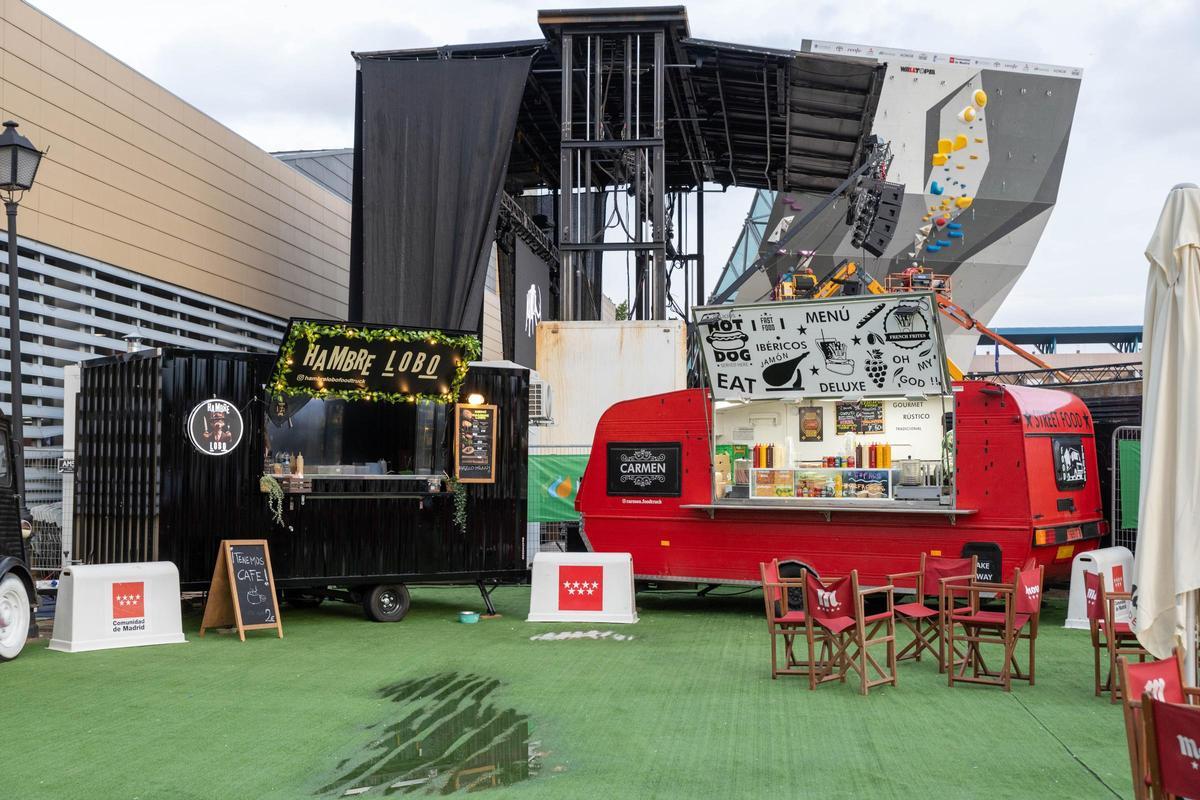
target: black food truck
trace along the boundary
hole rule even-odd
[[[292,606],[316,604],[327,597],[361,603],[369,619],[398,622],[408,612],[410,584],[477,584],[490,613],[489,586],[528,579],[525,563],[528,370],[474,363],[480,350],[478,337],[460,332],[293,319],[277,355],[166,349],[145,350],[84,363],[77,402],[74,553],[83,564],[170,560],[178,566],[183,591],[208,588],[221,539],[267,538],[277,585]]]
[[[10,421],[6,416],[0,415],[0,661],[12,660],[20,654],[31,631],[32,614],[37,602],[34,580],[28,566],[27,544],[31,531],[30,522],[21,519],[20,500],[15,484],[15,462],[11,441]]]

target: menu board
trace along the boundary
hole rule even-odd
[[[936,303],[931,292],[915,292],[749,305],[694,308],[706,369],[715,399],[886,397],[944,394],[950,386]]]
[[[865,400],[853,402],[837,402],[836,407],[836,431],[839,435],[849,433],[884,433],[884,415],[883,402],[878,400]]]
[[[497,423],[497,407],[493,405],[470,405],[460,404],[456,406],[454,431],[455,476],[460,483],[495,483],[495,447]]]
[[[245,630],[275,628],[280,639],[283,635],[267,540],[224,540],[221,542],[200,630],[201,637],[207,628],[235,626],[241,640],[245,641]]]

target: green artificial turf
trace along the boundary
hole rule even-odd
[[[898,688],[881,687],[862,698],[851,683],[826,685],[811,693],[804,678],[771,678],[760,594],[698,598],[688,593],[638,595],[640,623],[630,626],[524,623],[529,590],[505,587],[493,595],[503,617],[466,626],[457,622],[457,610],[480,606],[473,589],[414,589],[412,612],[402,624],[366,623],[357,607],[333,603],[311,611],[284,611],[285,639],[270,632],[197,637],[198,616],[185,617],[189,644],[66,655],[33,643],[18,660],[0,666],[0,712],[3,716],[3,796],[17,798],[294,798],[335,796],[347,787],[370,785],[372,770],[384,774],[388,757],[399,774],[416,766],[430,781],[416,795],[453,785],[454,764],[438,758],[440,751],[475,753],[479,762],[525,763],[524,730],[535,744],[534,774],[524,781],[486,790],[491,797],[556,798],[811,798],[1095,798],[1132,796],[1120,708],[1092,695],[1089,634],[1063,630],[1061,600],[1044,613],[1035,687],[1017,683],[1010,695],[990,687],[948,687],[932,662],[901,662]],[[530,641],[537,633],[609,630],[633,639]],[[381,785],[361,797],[383,796]]]

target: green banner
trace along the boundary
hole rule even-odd
[[[1118,465],[1119,495],[1121,508],[1119,526],[1124,529],[1137,529],[1139,521],[1140,461],[1140,440],[1118,440]]]
[[[586,454],[556,455],[530,455],[528,474],[528,522],[571,522],[580,520],[574,506],[580,480],[589,459]]]

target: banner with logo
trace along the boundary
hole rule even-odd
[[[588,454],[561,455],[557,454],[538,455],[530,454],[528,461],[528,522],[574,522],[579,520],[579,515],[574,508],[575,497],[588,460]]]
[[[905,293],[750,305],[702,307],[693,310],[709,380],[716,399],[764,399],[794,397],[885,397],[942,394],[950,390],[937,307],[931,293]]]

